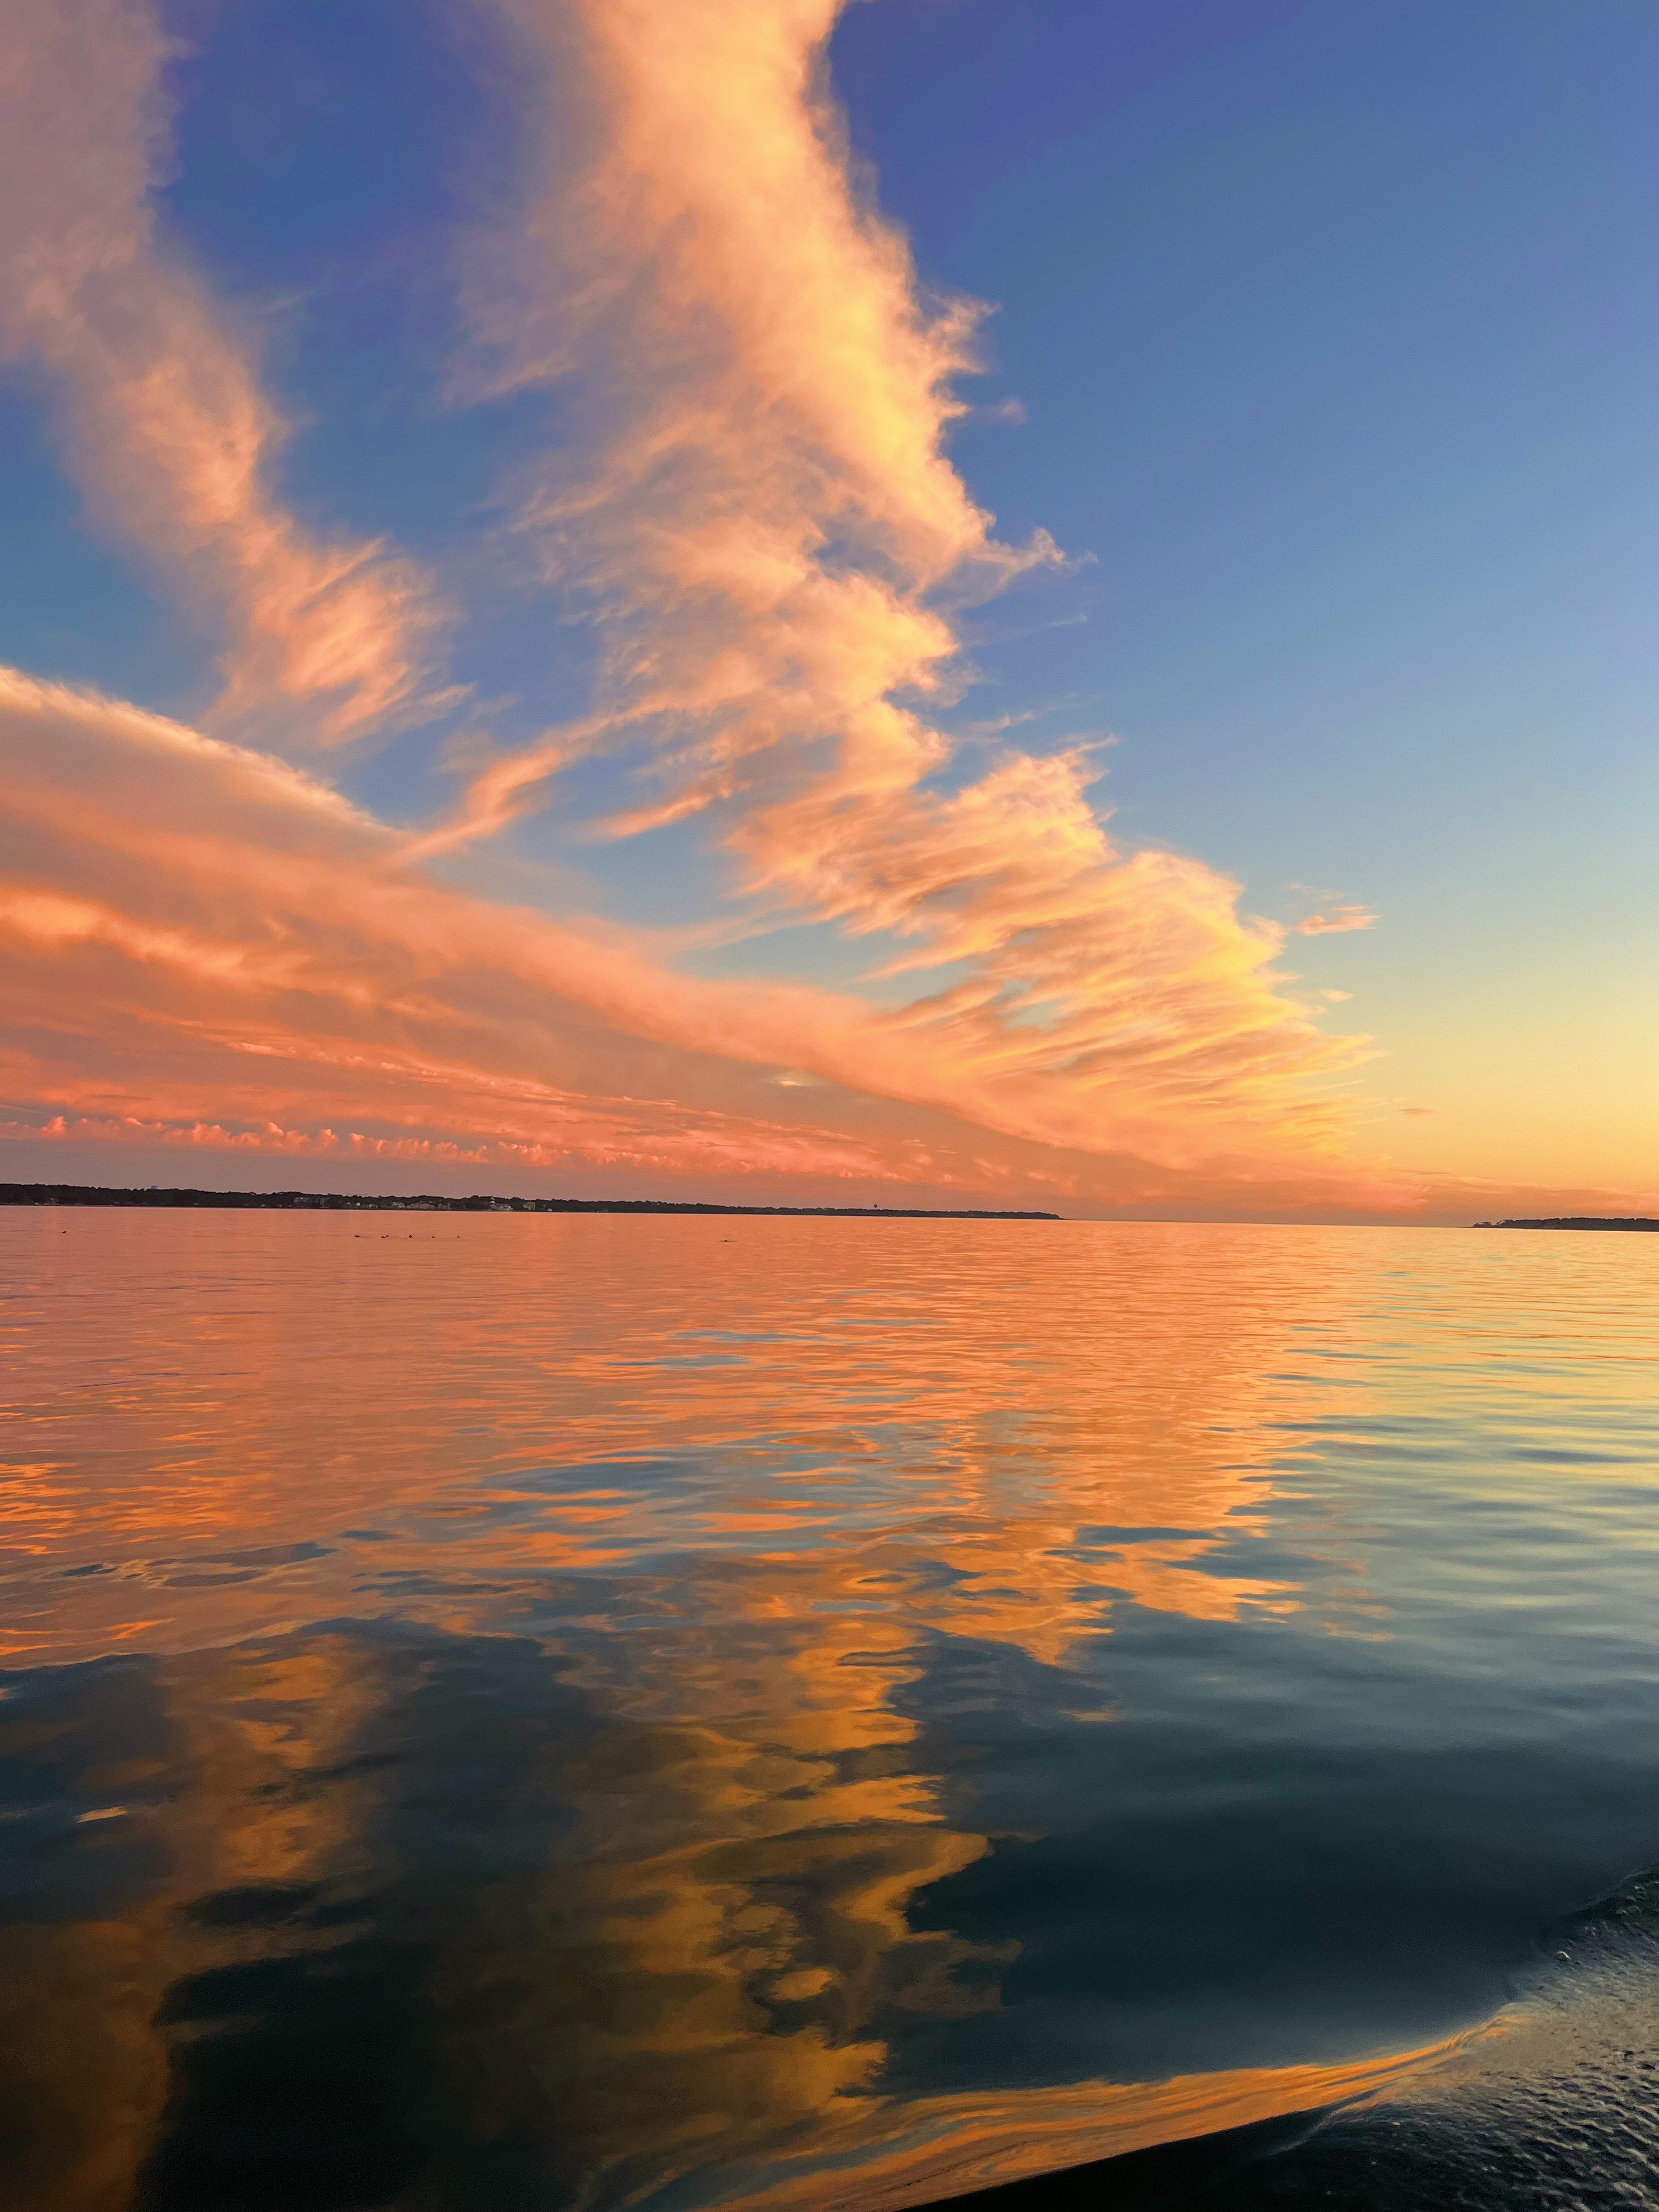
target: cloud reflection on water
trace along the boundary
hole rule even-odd
[[[6,2044],[15,2052],[10,2201],[48,2212],[295,2207],[883,2203],[1324,2102],[1372,2078],[1352,2052],[1421,2044],[1421,2023],[1474,2016],[1519,1919],[1569,1856],[1547,1819],[1595,1831],[1607,1777],[1582,1723],[1499,1770],[1477,1745],[1511,1727],[1507,1706],[1429,1706],[1375,1571],[1389,1551],[1365,1516],[1403,1513],[1416,1579],[1459,1573],[1459,1528],[1419,1480],[1484,1436],[1607,1486],[1639,1445],[1640,1375],[1589,1307],[1587,1366],[1565,1364],[1502,1282],[1504,1328],[1528,1352],[1492,1383],[1478,1306],[1390,1238],[1322,1232],[769,1222],[470,1220],[444,1238],[367,1235],[341,1217],[38,1216],[22,1222],[8,1324],[19,1462],[10,1481],[7,1771],[15,1779]],[[1589,1375],[1603,1433],[1546,1422]],[[1515,1837],[1504,1888],[1479,1843],[1499,1816]],[[1486,1429],[1448,1425],[1456,1389],[1486,1392]],[[1413,1346],[1446,1328],[1435,1389],[1426,1397]],[[1512,1248],[1468,1240],[1461,1266],[1518,1267]],[[1321,1480],[1340,1448],[1353,1481]]]

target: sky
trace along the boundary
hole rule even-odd
[[[1659,1211],[1655,559],[1654,11],[1642,0],[13,0],[0,133],[0,1179],[1029,1207],[1102,1216],[1454,1222],[1504,1213]]]

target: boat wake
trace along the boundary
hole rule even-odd
[[[976,2212],[1066,2212],[1085,2204],[1121,2212],[1654,2212],[1659,2195],[1659,1868],[1547,1930],[1513,1998],[1485,2029],[1461,2041],[1449,2056],[1406,2074],[1360,2103],[1232,2131],[989,2192],[973,2200]]]

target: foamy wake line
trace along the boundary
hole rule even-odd
[[[734,2212],[895,2212],[901,2207],[930,2204],[1084,2166],[1374,2097],[1402,2075],[1449,2056],[1455,2045],[1443,2042],[1411,2051],[1339,2064],[1237,2069],[1150,2083],[1087,2082],[1056,2087],[934,2098],[908,2104],[878,2098],[846,2100],[842,2145],[819,2130],[799,2163],[785,2159],[735,2173],[727,2191],[706,2202]]]
[[[1164,2207],[1164,2212],[1304,2212],[1336,2206],[1351,2212],[1652,2212],[1659,2196],[1659,1871],[1654,1868],[1546,1932],[1511,2000],[1486,2026],[1425,2063],[1413,2063],[1368,2096],[1339,2107],[1309,2132],[1268,2142],[1253,2160],[1219,2161],[1223,2174],[1168,2190],[1150,2175],[1151,2193],[1109,2197],[1115,2207]],[[1057,2177],[1054,2212],[1074,2200]]]

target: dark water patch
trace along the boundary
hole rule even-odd
[[[1450,2057],[1357,2106],[1285,2118],[952,2199],[961,2212],[1650,2212],[1659,2201],[1659,1870],[1650,1871],[1547,1931],[1511,2003]]]
[[[110,1660],[86,1666],[43,1668],[12,1677],[0,1706],[0,1916],[7,1924],[70,1920],[97,1907],[100,1900],[128,1899],[155,1877],[157,1849],[152,1815],[168,1794],[176,1772],[177,1739],[156,1688],[157,1667],[153,1660]]]
[[[502,1638],[453,1638],[348,1625],[169,1662],[53,1669],[0,1708],[11,1724],[5,1771],[47,1802],[76,1802],[142,1739],[150,1743],[155,1798],[142,1858],[85,1845],[30,1883],[31,1854],[12,1850],[0,2007],[8,2095],[0,2095],[0,2197],[8,2203],[78,2204],[90,2145],[103,2165],[125,2163],[131,2179],[112,2201],[156,2212],[324,2212],[397,2201],[417,2181],[444,2205],[474,2203],[467,2174],[489,2171],[493,2153],[453,2079],[474,2007],[471,1948],[496,1899],[524,1883],[555,1880],[577,1815],[564,1781],[595,1735],[586,1702],[537,1647]]]
[[[263,1960],[186,1976],[169,1987],[155,2020],[159,2027],[196,2031],[172,2038],[169,2095],[135,2194],[143,2212],[337,2212],[387,2203],[403,2194],[432,2163],[423,2119],[434,2081],[422,2036],[421,1958],[416,1948],[362,1939],[316,1954]]]
[[[1194,2198],[1192,2212],[1302,2212],[1340,2203],[1357,2212],[1391,2212],[1417,2203],[1457,2212],[1649,2212],[1659,2200],[1659,1872],[1650,1872],[1548,1932],[1516,2002],[1499,2017],[1494,2033],[1434,2074],[1355,2112],[1335,2114],[1299,2146],[1253,2165],[1231,2185]]]
[[[300,1922],[312,1916],[325,1893],[319,1884],[248,1883],[212,1893],[191,1902],[183,1909],[196,1924],[204,1928],[271,1928]]]

